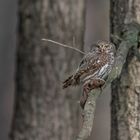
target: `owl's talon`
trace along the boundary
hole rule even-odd
[[[97,79],[90,79],[86,81],[83,85],[83,93],[80,100],[80,104],[82,109],[84,109],[85,104],[87,100],[89,92],[93,89],[98,88],[100,88],[102,91],[102,87],[105,83],[105,80],[100,78],[95,78]]]

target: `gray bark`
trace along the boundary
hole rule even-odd
[[[138,44],[138,37],[140,32],[140,28],[139,24],[135,23],[130,23],[132,24],[127,24],[125,27],[126,31],[124,32],[124,36],[122,40],[121,38],[121,43],[120,43],[116,52],[115,63],[110,74],[109,73],[108,77],[106,81],[106,84],[102,87],[102,91],[100,88],[96,89],[94,89],[90,92],[84,108],[83,115],[83,124],[79,134],[78,133],[77,140],[83,140],[87,139],[90,135],[92,129],[94,117],[95,115],[96,103],[99,96],[102,93],[103,89],[115,79],[119,77],[121,73],[123,67],[126,61],[127,55],[130,49],[133,48],[134,50]],[[137,55],[139,55],[138,52]]]
[[[72,89],[64,91],[61,88],[61,82],[80,60],[81,55],[71,50],[58,47],[50,47],[45,43],[41,42],[41,38],[47,38],[63,43],[70,45],[73,45],[73,37],[75,38],[76,42],[75,48],[76,47],[82,50],[83,48],[83,38],[85,14],[85,7],[84,0],[39,0],[19,0],[19,20],[18,37],[17,60],[16,78],[15,103],[15,107],[12,125],[11,134],[11,139],[14,140],[72,140],[77,132],[78,126],[78,115],[79,105],[77,102],[79,98],[80,94],[78,94],[79,89],[75,90]]]
[[[126,63],[125,64],[121,73],[121,76],[115,80],[112,84],[112,92],[111,111],[111,140],[140,140],[140,88],[140,63],[134,54],[132,50],[130,50],[128,54]],[[129,23],[135,22],[139,24],[140,24],[140,0],[111,0],[111,33],[118,36],[122,37],[125,31],[125,25]],[[140,51],[138,47],[136,51]],[[118,41],[117,46],[119,43]]]

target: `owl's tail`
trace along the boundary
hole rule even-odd
[[[66,79],[63,83],[63,89],[67,88],[69,86],[73,85],[75,80],[74,79],[73,75],[72,75]]]

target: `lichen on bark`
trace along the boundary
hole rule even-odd
[[[140,30],[140,25],[136,23],[131,23],[127,25],[125,25],[125,30],[120,43],[118,47],[117,48],[116,54],[114,67],[109,75],[105,85],[102,89],[102,90],[109,84],[114,81],[116,82],[117,81],[115,80],[119,78],[123,68],[126,62],[127,56],[131,48],[137,47],[138,43],[138,41]],[[77,135],[77,140],[86,140],[90,135],[92,129],[93,121],[95,114],[96,105],[96,101],[101,93],[101,89],[94,89],[96,90],[92,90],[89,94],[89,96],[84,109],[84,113],[83,125],[78,136]],[[116,84],[118,83],[114,83]]]

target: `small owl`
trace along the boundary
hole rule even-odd
[[[83,85],[83,94],[81,98],[80,103],[81,107],[84,108],[88,95],[89,92],[93,89],[101,87],[105,84],[105,80],[107,79],[108,75],[111,71],[114,63],[114,58],[115,48],[114,44],[111,43],[106,41],[98,41],[96,44],[92,45],[92,48],[90,52],[85,55],[80,64],[78,68],[75,73],[66,79],[63,83],[63,88],[67,88],[69,86],[75,86],[81,84]]]

